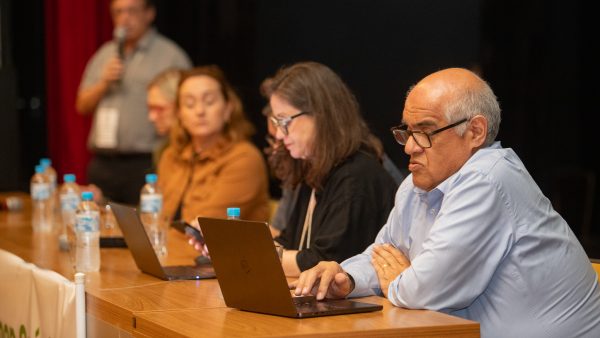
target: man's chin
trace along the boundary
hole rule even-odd
[[[425,179],[417,174],[416,176],[415,173],[412,173],[412,181],[414,186],[420,189],[425,191],[429,191],[432,189],[431,184],[431,182],[424,180]]]

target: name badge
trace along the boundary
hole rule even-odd
[[[95,145],[99,148],[115,148],[117,145],[117,137],[118,125],[119,111],[115,108],[110,108],[102,107],[104,108],[99,108],[96,112]]]

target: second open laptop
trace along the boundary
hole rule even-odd
[[[268,314],[299,318],[354,313],[381,310],[381,305],[372,304],[347,300],[334,300],[316,301],[314,297],[293,297],[290,291],[267,224],[263,222],[259,222],[206,218],[199,217],[198,220],[206,243],[209,250],[220,287],[227,306],[243,310]]]
[[[195,266],[191,265],[175,266],[162,266],[154,250],[139,216],[135,208],[125,206],[115,203],[110,203],[111,208],[119,225],[126,243],[133,257],[138,268],[143,272],[164,280],[201,279],[214,278],[215,274],[212,266],[208,265]]]

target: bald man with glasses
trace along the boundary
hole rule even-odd
[[[321,262],[313,268],[302,273],[293,285],[296,295],[316,293],[318,299],[382,295],[398,307],[435,310],[480,322],[483,337],[600,337],[600,294],[597,277],[582,247],[569,227],[542,193],[513,150],[503,147],[495,139],[500,125],[500,108],[492,90],[480,77],[465,69],[452,68],[433,73],[422,80],[409,92],[403,113],[403,125],[392,128],[392,133],[410,158],[408,168],[411,173],[397,191],[394,209],[373,243],[365,251],[338,264],[334,262]]]

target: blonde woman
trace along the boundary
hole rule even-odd
[[[172,128],[170,144],[161,157],[158,168],[159,184],[164,196],[164,212],[167,217],[193,222],[198,216],[217,217],[226,217],[226,207],[240,207],[242,219],[262,221],[267,221],[269,217],[269,204],[267,170],[261,153],[248,139],[255,129],[245,117],[240,99],[221,71],[217,66],[203,66],[183,73],[178,89],[177,102],[177,120]]]

